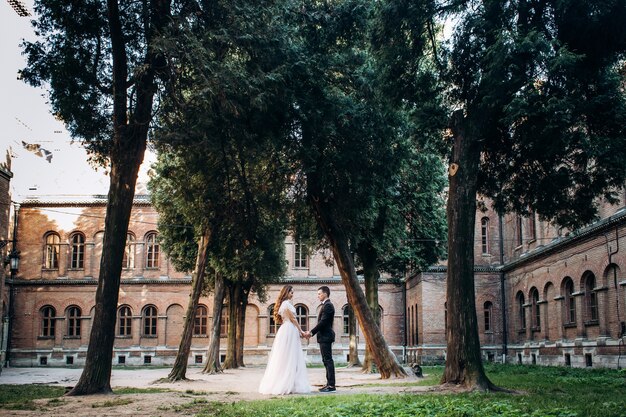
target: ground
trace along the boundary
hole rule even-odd
[[[0,410],[1,416],[52,416],[56,417],[73,416],[148,416],[193,415],[193,403],[212,401],[232,402],[237,401],[267,399],[272,397],[256,393],[264,371],[264,367],[246,367],[214,375],[202,374],[201,368],[189,368],[187,372],[188,380],[173,383],[160,381],[167,376],[171,368],[130,368],[113,370],[111,382],[114,391],[124,388],[159,389],[166,389],[171,391],[156,393],[121,394],[63,397],[59,399],[41,399],[34,402],[44,410]],[[365,393],[373,394],[427,391],[428,387],[407,386],[406,383],[416,382],[420,380],[412,375],[401,380],[395,379],[381,380],[379,374],[362,374],[359,368],[337,368],[337,393],[321,394],[316,391],[325,381],[325,370],[321,368],[309,368],[309,379],[315,391],[309,395],[335,395]],[[80,376],[82,369],[52,368],[4,368],[0,377],[0,384],[43,384],[70,387],[74,385]]]

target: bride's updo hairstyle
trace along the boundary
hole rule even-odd
[[[283,323],[282,318],[279,313],[280,307],[283,301],[287,299],[289,294],[294,287],[290,285],[285,285],[281,290],[276,301],[274,305],[273,312],[273,316],[276,324],[279,325]]]

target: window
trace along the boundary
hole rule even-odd
[[[411,305],[407,310],[406,315],[407,319],[408,343],[410,346],[413,345],[413,325],[412,321],[413,313],[413,308]]]
[[[157,308],[153,306],[149,306],[144,309],[142,318],[143,324],[143,335],[150,337],[157,337]]]
[[[520,330],[526,329],[525,301],[524,296],[522,292],[518,292],[517,296],[518,318],[518,326]]]
[[[589,274],[585,280],[585,294],[584,294],[586,310],[585,313],[587,321],[592,322],[598,322],[598,309],[597,294],[595,290],[595,277],[593,274]]]
[[[413,322],[414,324],[414,328],[413,332],[414,334],[414,345],[417,345],[419,341],[418,336],[418,305],[415,305],[414,308],[414,318]]]
[[[157,237],[156,233],[151,233],[146,236],[146,268],[159,268],[159,253],[160,249],[159,245],[157,241]]]
[[[71,238],[71,263],[70,268],[75,269],[84,269],[85,247],[85,236],[79,233],[75,233]]]
[[[128,232],[127,236],[125,249],[123,259],[123,268],[127,269],[131,269],[135,267],[135,238],[133,234],[129,233]]]
[[[447,302],[444,302],[444,327],[445,337],[447,341],[448,332],[447,334],[448,326],[447,319],[448,315],[447,308]]]
[[[531,240],[536,240],[537,238],[537,230],[536,217],[536,213],[532,212],[529,220],[530,236]]]
[[[489,218],[485,217],[484,216],[481,220],[481,241],[482,253],[484,254],[488,254],[489,252]]]
[[[50,306],[45,306],[40,310],[41,318],[41,337],[48,337],[53,338],[55,335],[55,322],[56,312],[54,308]]]
[[[296,319],[298,322],[300,326],[303,331],[307,331],[308,329],[308,309],[303,305],[297,305],[295,306],[296,312]]]
[[[537,288],[533,287],[530,292],[531,306],[531,319],[532,323],[531,324],[532,328],[536,330],[540,329],[541,325],[540,314],[540,309],[541,305],[539,303],[539,293]]]
[[[272,304],[268,307],[269,323],[269,328],[268,330],[269,334],[276,334],[277,331],[279,327],[276,322],[273,313],[274,308],[274,304]]]
[[[132,314],[131,310],[129,306],[121,306],[118,311],[118,336],[127,337],[132,336]]]
[[[345,305],[343,308],[342,316],[343,330],[343,334],[349,334],[350,328],[350,317],[352,313],[352,309],[350,305]]]
[[[49,269],[58,269],[59,265],[60,239],[59,235],[55,233],[51,233],[46,236],[45,241],[45,253],[44,268]]]
[[[75,306],[72,306],[67,309],[67,337],[80,337],[81,333],[81,309]]]
[[[565,313],[565,324],[572,324],[576,323],[576,307],[574,293],[574,286],[573,282],[571,278],[567,278],[564,284]]]
[[[220,322],[220,337],[226,337],[228,332],[228,306],[224,305],[222,308]]]
[[[296,242],[294,250],[294,268],[307,268],[307,249],[306,245],[299,242]]]
[[[516,218],[516,222],[517,240],[516,242],[518,247],[523,245],[523,237],[522,232],[523,234],[523,229],[522,224],[523,226],[523,220],[521,216],[517,216]]]
[[[491,332],[492,330],[492,312],[493,306],[492,302],[488,301],[484,303],[484,328],[485,332]]]
[[[198,336],[203,336],[207,335],[208,314],[206,306],[199,305],[196,310],[196,313],[194,319],[193,335]]]

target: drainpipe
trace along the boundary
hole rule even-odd
[[[503,363],[506,363],[506,359],[508,351],[508,335],[507,314],[506,305],[505,282],[505,275],[503,270],[504,262],[504,248],[503,225],[503,218],[500,213],[498,217],[499,223],[499,250],[500,272],[501,307],[502,313],[502,324],[503,328],[502,337],[502,355]]]
[[[5,356],[5,367],[9,367],[10,363],[10,355],[13,323],[14,319],[14,283],[17,271],[11,267],[10,284],[8,289],[9,293],[9,308],[8,315],[7,338],[7,342]],[[17,230],[18,224],[19,204],[14,204],[14,217],[13,232],[12,253],[17,255],[19,253],[17,249]]]
[[[402,291],[402,300],[404,321],[403,350],[403,360],[406,365],[407,359],[408,329],[407,306],[407,289],[408,281],[406,271],[404,275],[405,276],[404,283]]]

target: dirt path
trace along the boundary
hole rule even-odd
[[[125,387],[148,389],[153,388],[165,389],[170,391],[155,393],[98,395],[89,396],[36,400],[39,410],[0,410],[0,416],[52,416],[56,417],[129,416],[185,416],[194,415],[199,403],[215,401],[229,402],[266,399],[271,398],[256,392],[265,368],[248,367],[235,370],[229,370],[219,375],[203,375],[200,368],[190,368],[187,373],[189,380],[172,383],[157,382],[168,375],[170,368],[153,369],[114,369],[111,382],[114,390]],[[409,383],[420,381],[412,376],[399,380],[381,380],[377,374],[365,375],[355,368],[337,368],[337,392],[333,394],[321,394],[316,391],[324,381],[324,368],[314,368],[309,370],[309,379],[315,391],[307,396],[328,395],[339,395],[363,393],[376,394],[427,391],[428,387],[399,386],[399,383]],[[37,383],[70,387],[80,378],[81,369],[49,368],[12,368],[3,370],[0,380],[0,384],[28,384]]]

